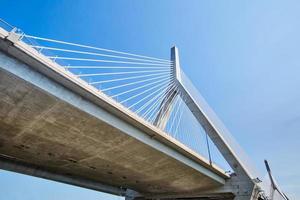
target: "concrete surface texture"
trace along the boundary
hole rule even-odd
[[[114,186],[133,189],[143,193],[175,193],[198,192],[219,187],[223,184],[213,179],[172,157],[144,143],[106,122],[57,97],[40,88],[1,68],[0,73],[0,154],[43,168],[55,173],[92,180]],[[80,96],[76,97],[80,102]],[[1,60],[5,57],[3,53]],[[21,66],[21,63],[16,63]]]

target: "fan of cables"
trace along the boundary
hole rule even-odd
[[[67,42],[50,39],[27,35],[23,37],[30,41],[30,45],[45,56],[54,61],[67,70],[109,96],[149,122],[153,123],[159,108],[161,102],[171,89],[175,87],[173,83],[174,81],[171,73],[172,61],[165,59],[156,58],[107,49]]]
[[[212,162],[212,157],[217,157],[210,151],[215,147],[206,134],[185,103],[185,96],[178,90],[175,78],[172,73],[173,63],[171,60],[152,57],[108,49],[73,43],[45,38],[28,35],[24,35],[22,39],[37,51],[55,62],[63,68],[102,92],[127,108],[146,121],[157,127],[157,117],[168,115],[168,120],[163,128],[159,127],[168,135],[179,141],[194,151],[208,158],[210,163]],[[167,102],[172,97],[171,110],[162,110]],[[177,95],[171,97],[175,90]]]

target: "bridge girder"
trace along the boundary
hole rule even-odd
[[[0,43],[1,52],[0,57],[1,66],[0,64],[2,79],[1,86],[6,89],[2,91],[2,96],[9,94],[6,98],[13,98],[14,92],[4,93],[8,91],[13,91],[15,87],[24,86],[28,89],[28,94],[32,93],[37,94],[35,96],[43,95],[54,97],[59,101],[63,101],[68,103],[65,107],[69,105],[78,108],[84,112],[79,115],[83,119],[85,114],[98,118],[98,120],[113,124],[115,128],[125,132],[121,135],[126,135],[132,139],[143,143],[143,146],[158,151],[163,156],[169,156],[174,162],[181,162],[172,169],[177,169],[177,166],[181,168],[181,172],[187,168],[191,170],[185,173],[185,179],[184,186],[193,184],[191,187],[201,188],[208,185],[212,182],[218,186],[224,184],[225,180],[228,176],[221,171],[205,165],[201,161],[200,157],[197,157],[179,146],[176,148],[175,143],[167,144],[168,140],[161,138],[162,134],[156,129],[150,130],[149,127],[140,127],[145,125],[133,123],[118,113],[112,112],[105,112],[101,97],[94,95],[93,91],[83,88],[78,91],[78,85],[71,83],[70,79],[63,76],[66,71],[62,73],[57,73],[51,68],[55,63],[52,62],[44,64],[43,60],[39,60],[39,56],[34,57],[27,52],[31,50],[23,51],[20,40],[14,43],[6,38],[1,38]],[[49,170],[44,170],[41,164],[28,159],[47,156],[47,152],[53,152],[46,150],[45,146],[41,149],[37,150],[34,142],[40,143],[42,138],[39,137],[41,132],[36,132],[35,138],[39,139],[28,140],[24,141],[21,135],[17,141],[10,140],[10,144],[7,140],[2,140],[6,135],[2,136],[0,144],[1,154],[10,155],[14,165],[8,160],[6,164],[3,163],[3,169],[17,171],[19,167],[21,173],[45,178],[77,185],[81,182],[82,187],[91,188],[102,191],[101,187],[88,186],[83,179],[78,180],[74,174],[72,179],[62,176],[61,172],[68,173],[55,168],[54,172]],[[27,103],[28,108],[34,110],[38,107],[41,109],[46,105],[51,104],[39,100],[45,98],[35,98],[28,101],[31,102],[36,102],[29,105]],[[24,149],[19,149],[13,152],[8,152],[12,146],[20,146],[22,142],[28,142],[28,145],[34,148]],[[32,151],[36,151],[25,159],[20,155],[13,154],[16,152],[29,153]],[[21,162],[14,162],[15,158],[37,165],[26,165],[25,169]],[[4,125],[4,130],[9,136],[13,135],[13,130],[7,131]],[[41,119],[38,117],[27,117],[26,120],[36,120]],[[94,176],[101,183],[106,180],[100,177]],[[166,187],[166,179],[161,183],[154,183]],[[144,179],[138,180],[146,183],[148,175],[146,173]],[[186,177],[193,176],[190,183],[186,182]],[[53,117],[51,123],[57,121],[64,122]],[[54,152],[54,156],[64,151],[57,149],[59,152]],[[133,146],[132,144],[126,147],[132,151]],[[127,189],[125,196],[131,196],[134,194],[129,194]],[[22,113],[13,116],[22,118]],[[69,142],[61,138],[59,142]],[[170,169],[164,169],[169,175]],[[203,173],[205,181],[200,178]],[[175,173],[171,178],[180,175]],[[101,172],[107,176],[106,170]],[[47,113],[48,108],[41,113]],[[127,188],[124,183],[121,188]],[[94,169],[87,169],[91,171],[98,171]],[[6,116],[7,119],[11,119],[11,116]],[[182,187],[177,187],[179,192]],[[61,106],[59,110],[65,110]],[[29,123],[32,125],[41,123]],[[66,134],[62,137],[65,137],[71,134]],[[132,184],[130,188],[136,188]],[[46,165],[48,162],[41,162]],[[195,180],[199,185],[194,184]],[[27,100],[32,95],[28,95]],[[21,110],[16,106],[16,110]],[[10,122],[16,121],[14,120],[8,120]],[[75,126],[80,123],[70,125]],[[76,149],[80,146],[72,147]],[[63,163],[58,163],[57,167]],[[146,162],[144,166],[149,166]],[[154,170],[154,165],[150,167]],[[122,175],[117,177],[122,179]],[[153,175],[157,174],[150,171]]]
[[[166,100],[162,106],[164,106],[163,110],[168,112],[166,115],[159,114],[157,117],[157,124],[160,128],[164,128],[172,110],[172,104],[174,103],[174,99],[179,95],[184,95],[188,97],[184,101],[195,117],[202,126],[223,156],[235,172],[231,179],[227,181],[225,185],[218,189],[210,191],[206,198],[208,198],[209,194],[217,194],[226,191],[230,191],[233,193],[236,200],[247,200],[256,198],[256,185],[253,180],[253,176],[249,172],[243,163],[239,160],[237,155],[230,146],[224,139],[221,134],[216,128],[211,120],[207,118],[206,113],[204,113],[200,105],[198,104],[182,82],[181,72],[179,63],[178,50],[175,46],[171,51],[171,60],[173,60],[174,65],[173,72],[176,78],[178,88],[177,88],[169,94],[170,100]],[[163,196],[149,196],[145,195],[142,197],[133,192],[129,193],[119,188],[111,188],[101,184],[96,186],[92,183],[88,185],[84,183],[84,180],[68,179],[70,177],[60,176],[60,180],[63,182],[74,184],[78,183],[78,185],[89,188],[98,187],[97,190],[104,191],[111,193],[115,192],[122,195],[127,196],[132,199],[140,199],[138,198],[150,199],[197,199],[205,198],[199,194],[191,196],[189,193],[183,196],[175,196],[171,197]],[[27,166],[22,166],[20,163],[8,162],[3,163],[6,169],[29,174],[50,179],[53,179],[51,172],[39,171],[39,169],[34,169],[33,171]],[[48,177],[50,174],[52,178]],[[213,195],[211,195],[212,199]]]

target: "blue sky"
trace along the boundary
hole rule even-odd
[[[29,34],[86,44],[158,57],[168,58],[170,47],[176,44],[180,51],[181,66],[196,86],[251,158],[261,173],[265,173],[263,159],[268,159],[279,183],[289,196],[295,199],[300,198],[300,157],[298,153],[300,149],[300,94],[299,90],[300,82],[300,1],[294,1],[183,1],[100,1],[94,0],[86,1],[82,0],[72,1],[47,0],[41,1],[19,1],[1,0],[0,17]],[[71,198],[75,199],[103,199],[105,195],[74,187],[0,171],[0,184],[1,188],[0,199],[59,199]],[[106,196],[105,199],[114,199]]]

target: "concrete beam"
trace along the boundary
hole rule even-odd
[[[173,169],[177,168],[182,172],[182,176],[173,170],[171,176],[169,168],[164,168],[166,175],[172,179],[178,176],[175,186],[173,180],[161,180],[165,182],[153,182],[147,173],[139,175],[137,170],[133,169],[139,179],[139,183],[131,183],[133,189],[138,186],[146,191],[157,190],[155,187],[149,187],[145,182],[146,178],[153,186],[159,185],[163,188],[170,190],[170,187],[176,187],[174,193],[193,188],[199,190],[205,188],[207,183],[218,187],[224,184],[227,177],[223,172],[211,166],[201,157],[171,138],[167,137],[161,130],[144,123],[140,123],[140,119],[123,110],[114,103],[109,101],[96,90],[91,87],[86,83],[82,83],[61,68],[57,68],[54,62],[44,59],[41,55],[29,48],[23,43],[12,44],[4,39],[0,41],[0,48],[4,53],[0,53],[0,63],[1,73],[5,74],[7,73],[16,80],[20,81],[19,86],[26,85],[36,92],[40,92],[47,96],[51,96],[57,98],[59,102],[66,102],[65,107],[70,107],[80,110],[80,116],[88,115],[87,120],[91,117],[97,119],[99,124],[104,123],[121,132],[120,135],[126,135],[130,140],[134,140],[136,145],[144,144],[142,146],[148,150],[146,152],[155,151],[153,158],[164,158],[168,164],[166,157],[170,160]],[[3,81],[3,86],[7,89],[18,84],[7,84]],[[157,177],[157,173],[153,173],[154,179],[157,180],[164,177]],[[149,167],[148,163],[138,162],[144,167]],[[132,144],[126,147],[135,152]],[[136,159],[139,159],[145,155],[137,155]],[[135,159],[134,154],[130,156],[130,159]],[[140,187],[144,182],[145,188]],[[92,138],[96,140],[101,140],[101,138]],[[1,148],[7,151],[6,146]],[[107,132],[110,136],[113,132]],[[56,121],[54,115],[52,120]],[[135,154],[144,152],[140,151]],[[39,133],[35,136],[39,137]],[[76,124],[71,125],[76,127]],[[161,166],[157,165],[158,169]],[[42,102],[38,102],[43,105]]]
[[[100,182],[93,181],[79,177],[77,177],[73,174],[61,174],[58,172],[53,172],[39,166],[35,166],[18,160],[0,155],[0,169],[19,173],[29,175],[36,177],[42,178],[59,182],[68,184],[85,188],[94,190],[111,194],[121,196],[125,196],[126,194],[126,188],[120,188],[100,183]]]
[[[58,97],[65,101],[70,103],[76,107],[80,107],[86,112],[105,121],[117,127],[127,133],[131,136],[156,149],[182,162],[208,176],[223,184],[228,177],[223,170],[210,166],[208,162],[201,156],[192,151],[171,137],[168,136],[159,129],[152,125],[146,124],[131,113],[127,112],[117,104],[111,101],[112,100],[98,93],[100,92],[85,82],[78,79],[73,75],[62,69],[55,63],[39,54],[21,41],[14,44],[6,41],[9,34],[4,30],[0,28],[0,50],[14,57],[27,65],[18,66],[15,60],[0,54],[5,64],[0,67],[18,76],[32,84],[37,86],[53,95]],[[10,62],[13,66],[8,66]]]

